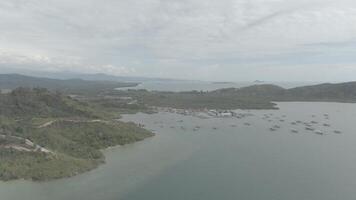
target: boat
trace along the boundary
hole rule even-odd
[[[273,128],[277,129],[282,128],[280,126],[276,125],[274,125]]]
[[[308,126],[304,128],[306,129],[304,130],[314,131],[314,128]]]
[[[319,135],[323,135],[324,133],[320,130],[315,130],[314,133]]]

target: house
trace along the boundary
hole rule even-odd
[[[226,111],[222,112],[220,114],[221,117],[231,117],[234,115],[230,112]]]

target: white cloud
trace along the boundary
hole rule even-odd
[[[111,64],[107,64],[107,65],[98,66],[94,66],[90,67],[90,70],[94,72],[101,73],[105,73],[113,75],[124,75],[137,72],[136,71],[135,68],[122,66],[116,66]]]
[[[263,72],[263,66],[272,63],[281,65],[314,64],[319,67],[313,70],[320,70],[326,61],[332,64],[343,61],[349,66],[356,63],[355,53],[356,29],[356,2],[352,0],[196,0],[130,0],[85,0],[0,0],[0,61],[2,65],[8,64],[27,65],[33,68],[37,63],[39,69],[48,68],[59,70],[71,69],[132,75],[160,75],[171,77],[185,78],[190,72],[201,73],[205,67],[219,65],[219,77],[212,73],[213,69],[207,70],[204,79],[211,79],[228,77],[237,72],[249,71],[249,79],[254,80],[256,76]],[[245,66],[252,66],[252,70],[246,70]],[[289,70],[282,68],[281,72]]]

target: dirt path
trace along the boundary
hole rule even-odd
[[[52,121],[47,122],[37,127],[39,128],[43,128],[47,127],[51,125],[55,122],[56,122],[56,120],[52,120]]]

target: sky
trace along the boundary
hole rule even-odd
[[[0,73],[30,71],[60,72],[64,71],[84,73],[106,73],[111,75],[155,77],[185,79],[220,81],[249,81],[254,80],[277,81],[315,81],[336,82],[356,80],[356,0],[350,0],[84,0],[0,0]]]

